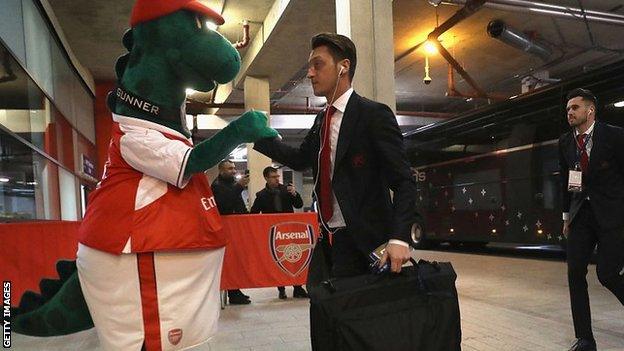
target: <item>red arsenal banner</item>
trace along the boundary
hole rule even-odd
[[[39,283],[42,278],[50,278],[59,279],[55,268],[57,260],[75,260],[78,242],[77,233],[80,222],[64,221],[41,221],[37,222],[6,223],[0,225],[0,277],[4,281],[12,281],[12,304],[17,305],[24,291],[29,290],[39,292]]]
[[[223,216],[224,226],[229,242],[226,248],[222,277],[222,287],[226,289],[300,285],[305,283],[312,251],[318,235],[318,225],[316,213],[294,213],[292,214],[271,214]],[[0,275],[2,279],[12,282],[13,301],[17,304],[25,290],[39,291],[39,283],[42,278],[58,278],[55,268],[56,262],[61,259],[72,260],[76,259],[77,243],[77,232],[80,222],[57,221],[42,221],[37,222],[0,224]],[[172,343],[182,336],[174,333],[168,336]]]
[[[221,285],[222,289],[249,288],[300,285],[305,284],[308,268],[319,231],[316,213],[290,213],[288,214],[273,214],[222,216],[225,231],[229,240],[226,250],[223,266]]]

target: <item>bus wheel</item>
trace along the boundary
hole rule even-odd
[[[413,243],[412,246],[416,249],[427,249],[435,247],[439,244],[437,241],[433,241],[427,238],[425,232],[420,224],[416,223],[412,226],[411,235]]]

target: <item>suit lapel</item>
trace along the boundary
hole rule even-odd
[[[568,146],[567,154],[568,158],[568,165],[570,170],[574,169],[578,161],[577,152],[577,147],[576,145],[574,132],[568,132],[569,142],[566,143]]]
[[[334,170],[344,156],[352,139],[352,136],[355,130],[359,115],[358,111],[359,107],[359,95],[353,92],[347,104],[342,118],[337,145],[336,156],[334,164]]]
[[[589,165],[588,174],[593,172],[596,168],[601,156],[602,149],[601,144],[603,133],[602,126],[599,122],[595,122],[594,130],[592,137],[592,147],[589,159]]]

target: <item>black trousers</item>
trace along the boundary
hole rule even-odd
[[[369,264],[367,256],[359,250],[356,244],[355,238],[357,234],[351,232],[347,229],[340,229],[333,233],[332,243],[330,244],[328,238],[328,234],[323,231],[323,237],[319,239],[313,253],[308,272],[307,287],[314,286],[325,280],[335,277],[348,277],[363,274],[369,272]]]
[[[567,255],[568,277],[572,313],[576,337],[581,338],[593,339],[588,288],[586,278],[588,263],[597,244],[597,276],[602,285],[611,291],[624,306],[624,227],[613,230],[601,230],[589,202],[585,201],[571,224],[567,242]]]

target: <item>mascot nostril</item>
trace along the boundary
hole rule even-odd
[[[129,52],[119,58],[114,68],[118,78],[116,88],[106,98],[113,117],[107,163],[102,180],[90,196],[88,208],[79,231],[79,245],[76,264],[69,272],[62,264],[61,281],[42,284],[42,294],[29,293],[26,303],[15,311],[14,331],[28,335],[49,336],[73,333],[95,325],[102,348],[106,350],[170,350],[183,349],[202,343],[214,335],[220,308],[219,287],[224,248],[227,239],[222,234],[221,219],[214,203],[214,197],[204,172],[215,165],[240,144],[278,136],[277,132],[267,126],[267,115],[257,111],[246,112],[210,139],[193,146],[185,121],[185,89],[211,90],[215,81],[222,83],[232,80],[240,69],[240,56],[227,40],[202,24],[207,19],[223,24],[221,16],[197,0],[137,0],[131,15],[131,29],[123,35],[122,43]]]

